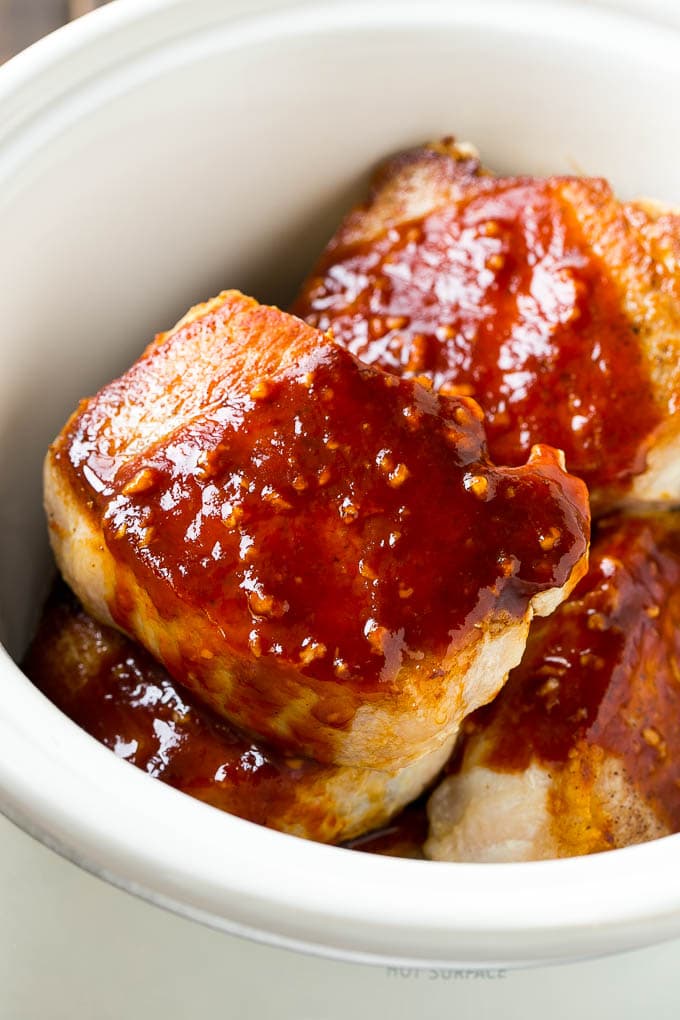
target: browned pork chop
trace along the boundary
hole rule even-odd
[[[464,715],[493,698],[521,656],[530,619],[553,610],[585,570],[589,526],[586,488],[564,471],[557,454],[548,447],[534,447],[528,465],[497,469],[487,458],[479,406],[467,398],[442,396],[356,361],[345,349],[302,321],[232,291],[192,310],[176,328],[158,337],[127,373],[81,404],[49,451],[45,467],[45,491],[52,543],[63,575],[91,614],[136,638],[186,687],[233,724],[285,750],[324,762],[396,770],[448,744]]]
[[[522,464],[533,443],[547,443],[565,452],[567,468],[588,482],[595,516],[620,505],[677,504],[680,494],[680,215],[650,202],[619,202],[605,180],[573,177],[494,177],[483,171],[474,149],[447,140],[397,156],[379,169],[369,199],[346,217],[302,289],[292,311],[320,329],[331,328],[337,341],[365,361],[404,377],[427,376],[441,392],[472,395],[484,409],[491,457],[500,464]]]
[[[522,664],[512,672],[498,700],[468,720],[458,770],[443,781],[429,800],[430,832],[425,851],[435,859],[473,861],[516,861],[584,854],[637,843],[680,830],[680,513],[612,518],[603,523],[591,550],[591,568],[572,596],[549,620],[534,622]]]
[[[451,749],[446,745],[394,775],[373,770],[323,765],[279,752],[240,733],[184,691],[148,653],[114,629],[102,626],[84,612],[64,586],[53,594],[23,666],[29,677],[62,711],[104,745],[150,775],[214,807],[274,829],[323,842],[341,842],[387,823],[396,812],[415,798],[437,774]]]

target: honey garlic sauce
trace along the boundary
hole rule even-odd
[[[159,664],[140,647],[112,629],[101,626],[86,615],[63,585],[53,593],[23,667],[29,677],[67,716],[119,756],[166,783],[212,805],[263,825],[286,816],[292,806],[297,810],[299,827],[316,826],[315,815],[323,816],[324,801],[306,806],[295,791],[304,779],[325,773],[320,765],[280,754],[260,743],[256,744],[181,691]],[[320,837],[325,827],[320,824],[312,833]]]
[[[590,569],[573,594],[550,618],[534,622],[523,661],[512,673],[501,695],[493,704],[474,714],[465,726],[469,733],[484,731],[484,764],[497,770],[523,771],[533,760],[548,763],[566,763],[581,741],[618,756],[637,789],[652,803],[674,832],[680,828],[680,515],[668,513],[635,517],[611,518],[602,524],[592,548]]]
[[[103,514],[105,539],[116,560],[127,564],[157,607],[163,607],[167,594],[203,611],[234,649],[257,660],[293,664],[301,673],[368,691],[382,683],[391,683],[408,656],[416,667],[425,650],[444,655],[449,647],[470,637],[470,629],[495,607],[514,616],[523,615],[533,593],[564,584],[588,543],[587,497],[580,482],[563,474],[551,449],[540,449],[530,466],[498,470],[487,461],[480,410],[472,401],[435,395],[425,387],[361,365],[345,351],[321,337],[315,354],[174,430],[167,441],[125,464],[97,495],[85,477],[91,459],[82,459],[84,442],[77,419],[58,456],[70,455],[74,476]],[[113,610],[117,622],[128,630],[128,608],[122,595]],[[330,724],[344,726],[350,718],[339,703]],[[192,667],[180,663],[172,672]]]
[[[637,336],[639,329],[622,311],[622,298],[603,260],[584,239],[573,207],[565,196],[570,178],[476,178],[461,185],[461,198],[420,218],[387,229],[367,243],[332,242],[293,307],[294,312],[322,329],[332,328],[336,340],[362,359],[399,375],[428,376],[438,390],[473,395],[485,410],[490,454],[497,463],[522,464],[533,444],[542,441],[565,451],[567,468],[584,479],[590,487],[619,484],[644,469],[644,441],[660,420]],[[611,190],[603,180],[578,181],[595,207],[612,201]]]

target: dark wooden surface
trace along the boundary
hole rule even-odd
[[[71,19],[79,16],[98,6],[102,6],[106,0],[0,0],[0,62],[6,60],[14,54]]]

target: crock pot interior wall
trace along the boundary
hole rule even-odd
[[[22,650],[44,587],[47,560],[40,506],[40,462],[46,445],[76,401],[126,365],[156,331],[166,327],[191,304],[225,287],[238,286],[262,299],[284,304],[348,204],[359,194],[369,167],[386,153],[450,131],[477,143],[489,165],[507,172],[568,172],[576,169],[608,175],[625,195],[643,190],[660,198],[672,198],[676,187],[668,149],[678,149],[677,135],[669,130],[664,71],[640,51],[626,62],[606,60],[600,41],[530,38],[520,56],[489,24],[475,33],[447,25],[372,27],[370,16],[360,28],[319,30],[270,43],[247,43],[231,27],[193,38],[114,70],[81,94],[59,100],[23,168],[0,200],[3,226],[0,244],[5,341],[0,413],[2,482],[0,618],[7,647],[16,655]]]
[[[583,19],[540,17],[512,4],[512,24],[487,4],[393,3],[388,5],[340,6],[308,32],[296,15],[273,26],[282,35],[273,42],[237,26],[184,33],[169,47],[149,32],[146,51],[131,61],[122,45],[107,71],[61,95],[45,90],[45,107],[10,137],[0,129],[0,259],[3,300],[0,387],[0,627],[12,654],[20,655],[37,612],[49,565],[40,500],[40,466],[46,446],[76,402],[130,362],[156,330],[169,326],[190,304],[225,286],[239,286],[260,298],[285,302],[345,207],[359,192],[365,169],[388,152],[451,131],[478,144],[488,164],[504,171],[555,172],[577,169],[608,175],[623,195],[644,192],[677,202],[679,60],[675,49],[637,29],[585,31]],[[336,927],[324,922],[324,937],[345,955],[363,938],[364,951],[390,958],[415,958],[414,925],[430,933],[418,935],[420,959],[533,959],[622,948],[677,931],[673,890],[663,889],[664,922],[650,860],[662,856],[664,842],[595,859],[537,866],[511,884],[505,872],[483,870],[489,901],[463,904],[466,875],[476,890],[479,871],[455,865],[435,894],[436,865],[366,860],[340,850],[305,844],[211,812],[119,763],[52,711],[49,765],[74,773],[69,797],[59,797],[44,777],[12,773],[10,793],[16,804],[27,804],[26,825],[92,868],[150,896],[234,930],[234,917],[262,931],[285,930],[268,901],[289,896],[284,921],[299,941],[319,942],[321,927],[309,903],[300,908],[305,889],[317,890]],[[494,942],[483,919],[495,901],[511,902],[515,887],[534,920],[544,906],[552,936],[515,937],[525,918],[510,909]],[[617,941],[604,929],[619,913],[640,917]],[[370,939],[362,905],[386,888]],[[260,921],[251,906],[236,906],[232,875],[250,896],[259,895]],[[173,827],[180,850],[195,831],[194,857],[179,863],[167,831]],[[271,877],[247,870],[255,845],[270,864]],[[470,915],[477,935],[454,940],[452,924]],[[185,16],[218,4],[195,0],[174,7]],[[572,939],[566,926],[588,915],[589,926]],[[629,866],[635,877],[621,898],[619,879]],[[18,751],[34,750],[25,733],[16,731]],[[390,893],[398,872],[405,908]],[[26,682],[20,704],[40,700]],[[555,889],[564,889],[557,930]],[[401,877],[412,874],[413,894]],[[223,839],[231,856],[222,860]]]
[[[189,305],[226,286],[237,286],[263,299],[284,302],[358,189],[365,170],[386,153],[448,131],[477,142],[489,164],[504,171],[596,171],[610,175],[625,193],[642,188],[662,198],[674,191],[667,158],[648,159],[649,151],[678,144],[663,128],[669,124],[654,80],[659,71],[644,59],[622,80],[620,63],[607,63],[599,47],[583,42],[576,52],[569,39],[538,40],[520,59],[494,35],[492,25],[460,42],[455,27],[371,29],[321,32],[233,49],[234,32],[215,32],[206,55],[205,40],[187,39],[159,59],[111,73],[88,97],[66,97],[53,114],[57,133],[36,147],[18,185],[4,200],[0,261],[5,302],[3,321],[9,364],[2,378],[2,569],[1,616],[6,643],[14,655],[20,653],[38,606],[47,562],[40,506],[39,464],[46,444],[74,403],[128,363],[156,330],[166,327]],[[629,123],[635,124],[635,144],[626,136]]]

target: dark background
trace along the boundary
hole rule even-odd
[[[14,54],[66,22],[104,4],[108,0],[0,0],[0,63],[6,60]]]

